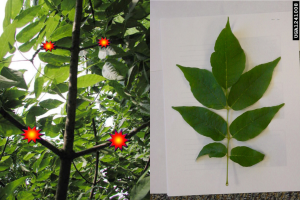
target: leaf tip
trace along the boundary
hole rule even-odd
[[[177,111],[177,107],[173,106],[172,107],[173,109]]]
[[[277,58],[272,62],[275,62],[276,64],[276,66],[281,59],[281,57],[279,57]]]
[[[286,103],[283,103],[279,105],[279,108],[283,107],[285,104]]]
[[[184,67],[178,64],[175,65],[180,68],[182,71],[182,67],[183,69]]]
[[[229,17],[229,15],[227,19],[226,27],[229,27],[230,29]]]

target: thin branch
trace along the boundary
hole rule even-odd
[[[72,160],[73,166],[74,166],[76,170],[83,179],[87,182],[91,184],[93,184],[93,183],[87,180],[80,172],[77,168],[74,162]]]
[[[82,50],[93,48],[99,46],[99,44],[95,44],[95,45],[88,46],[86,47],[80,48],[80,52]]]
[[[5,187],[5,184],[1,181],[0,180],[0,185],[3,187]]]
[[[27,59],[23,54],[18,48],[17,43],[16,45],[18,50],[21,55],[25,60],[26,58],[26,61],[30,61],[33,66],[36,70],[38,72],[44,76],[50,79],[51,80],[55,80],[47,76],[40,71],[38,69],[35,65],[33,61],[38,52],[42,49],[41,48],[35,52],[35,53],[32,58],[33,59]]]
[[[40,47],[34,54],[30,60],[29,60],[32,64],[34,60],[34,59],[39,52],[41,49],[42,51],[42,47]]]
[[[90,0],[89,1],[91,8],[93,19],[94,26],[95,26],[95,22],[94,11],[92,3],[92,1]]]
[[[3,117],[14,125],[19,129],[20,129],[22,132],[24,128],[26,131],[27,127],[26,126],[22,124],[18,121],[12,116],[2,107],[0,107],[0,113]],[[38,142],[44,146],[52,151],[52,152],[61,157],[63,157],[65,156],[62,151],[46,140],[42,139],[37,139]]]
[[[96,155],[96,162],[95,171],[93,183],[93,186],[95,186],[101,179],[97,182],[98,171],[99,165],[99,153],[97,150]],[[92,122],[93,128],[95,140],[96,140],[96,145],[98,145],[97,138],[97,132],[94,118],[93,117]],[[88,198],[92,199],[94,194],[95,187],[93,187],[90,193],[90,197]]]
[[[9,140],[9,138],[8,136],[4,147],[1,155],[0,160],[1,161],[5,151],[7,145]]]
[[[150,164],[150,155],[149,158],[145,167],[141,174],[143,174],[148,168]]]
[[[111,142],[109,141],[104,143],[103,143],[99,145],[97,145],[91,148],[81,151],[75,153],[72,158],[74,159],[81,156],[95,152],[99,151],[100,150],[110,146]],[[135,129],[128,134],[127,134],[125,138],[127,138],[127,139],[133,136],[139,132],[141,130],[149,126],[150,125],[150,121],[146,123]]]

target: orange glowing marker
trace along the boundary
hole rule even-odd
[[[19,135],[21,135],[26,136],[23,139],[23,140],[28,139],[28,144],[31,140],[32,141],[35,143],[36,143],[36,139],[42,139],[38,136],[44,135],[45,134],[41,134],[38,132],[42,130],[36,130],[36,128],[35,126],[32,130],[29,126],[28,129],[28,130],[23,129],[23,130],[25,133]]]
[[[55,51],[55,47],[56,47],[54,42],[53,44],[50,40],[50,42],[46,41],[46,43],[42,43],[42,48],[47,51],[50,50],[48,51],[52,51],[54,49]]]
[[[116,147],[115,148],[116,151],[118,147],[122,152],[122,146],[126,146],[126,147],[128,146],[124,143],[128,141],[130,141],[124,137],[126,137],[126,133],[125,135],[122,134],[122,130],[118,133],[115,129],[115,133],[114,135],[110,134],[112,138],[112,139],[107,140],[112,142],[110,146],[110,147],[112,146]]]
[[[104,47],[110,46],[109,45],[110,42],[108,38],[107,40],[106,37],[104,38],[99,39],[99,43],[98,41],[99,45],[99,46]]]

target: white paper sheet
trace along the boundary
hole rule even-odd
[[[268,106],[274,106],[285,102],[285,105],[277,114],[265,131],[255,138],[245,142],[239,142],[231,140],[230,148],[243,145],[258,150],[266,155],[263,161],[254,166],[245,168],[231,161],[229,163],[229,186],[225,186],[226,178],[226,158],[210,158],[206,156],[194,161],[203,146],[214,141],[209,138],[203,136],[194,131],[183,119],[179,113],[170,107],[175,106],[203,106],[193,97],[188,83],[176,64],[191,67],[197,67],[211,71],[210,58],[217,37],[226,24],[227,16],[166,19],[160,21],[162,54],[165,122],[167,168],[167,190],[169,196],[210,194],[288,191],[295,191],[300,190],[300,144],[300,76],[298,55],[299,49],[298,42],[292,40],[292,13],[288,13],[281,13],[246,15],[229,15],[232,31],[239,40],[246,54],[246,71],[261,63],[269,62],[281,56],[281,60],[274,71],[272,80],[268,89],[264,95],[258,102],[244,110],[231,112],[230,117],[230,122],[245,111]],[[212,110],[225,118],[225,110]]]

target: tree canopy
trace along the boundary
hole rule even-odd
[[[3,33],[0,38],[1,45],[0,52],[0,193],[0,199],[58,199],[58,195],[67,199],[101,199],[118,198],[118,194],[123,194],[123,199],[149,199],[150,191],[150,27],[150,0],[33,0],[7,0],[3,25]],[[31,57],[19,62],[30,62],[36,70],[35,76],[29,83],[25,83],[26,70],[14,70],[9,67],[16,52],[24,53],[33,49],[35,53]],[[111,134],[122,130],[128,140],[127,146],[117,150],[110,146]],[[44,135],[35,142],[28,143],[21,134],[29,127],[39,129]],[[40,46],[47,41],[55,43],[56,49],[47,52]],[[108,38],[110,43],[108,47],[100,47],[98,41],[102,38]],[[45,94],[58,95],[61,99],[42,99]],[[44,63],[38,67],[33,63],[38,58]],[[46,114],[53,109],[58,109],[57,114]],[[112,118],[112,126],[107,126],[105,122]]]

